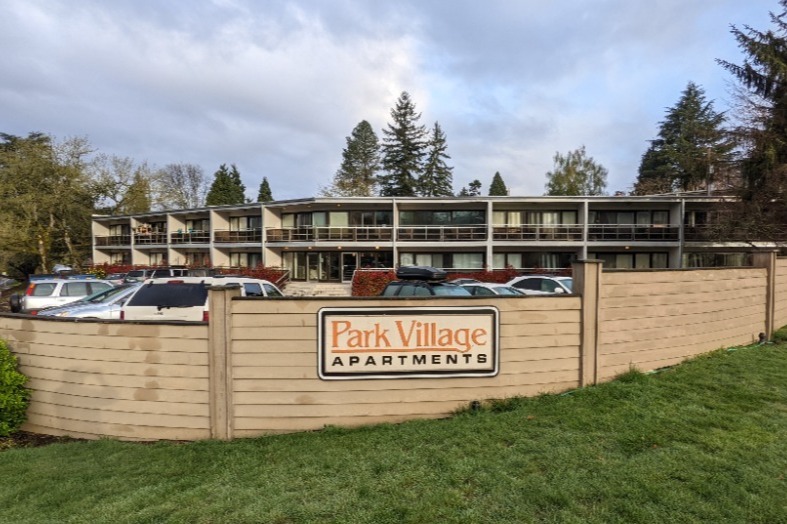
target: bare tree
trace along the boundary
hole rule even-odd
[[[186,209],[203,207],[209,187],[209,183],[201,167],[191,164],[176,163],[178,164],[169,164],[155,173],[153,182],[154,206],[159,209]]]

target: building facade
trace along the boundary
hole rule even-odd
[[[355,269],[412,265],[430,265],[452,271],[472,271],[513,267],[523,272],[561,270],[577,259],[601,259],[607,268],[632,269],[731,266],[748,265],[753,246],[749,241],[709,241],[707,235],[719,197],[701,196],[591,197],[316,198],[156,212],[122,216],[93,216],[93,263],[144,265],[181,264],[194,266],[249,267],[260,265],[289,268],[292,280],[323,281],[349,281]]]

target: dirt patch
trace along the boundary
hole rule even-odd
[[[22,431],[18,431],[7,437],[0,437],[0,452],[8,449],[19,448],[31,448],[44,446],[52,444],[71,442],[82,440],[64,436],[55,436],[30,433]]]

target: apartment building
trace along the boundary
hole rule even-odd
[[[593,258],[603,260],[606,268],[669,268],[746,265],[754,248],[749,241],[710,241],[707,233],[720,198],[706,195],[681,196],[547,197],[349,198],[315,198],[155,212],[123,216],[93,216],[93,262],[142,265],[177,264],[230,267],[253,267],[259,264],[288,268],[293,280],[322,281],[348,281],[356,268],[393,267],[400,265],[430,265],[452,271],[505,268],[509,265],[522,271],[557,270],[570,267],[572,260]],[[775,247],[764,242],[760,247]]]

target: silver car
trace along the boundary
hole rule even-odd
[[[119,319],[121,307],[125,301],[142,283],[132,283],[123,285],[96,293],[77,301],[62,306],[58,306],[42,309],[37,312],[37,316],[51,316],[75,318]]]
[[[114,287],[110,282],[93,278],[31,278],[29,285],[19,300],[19,307],[22,312],[31,313],[47,307],[62,305],[73,302],[98,292],[110,289]]]

